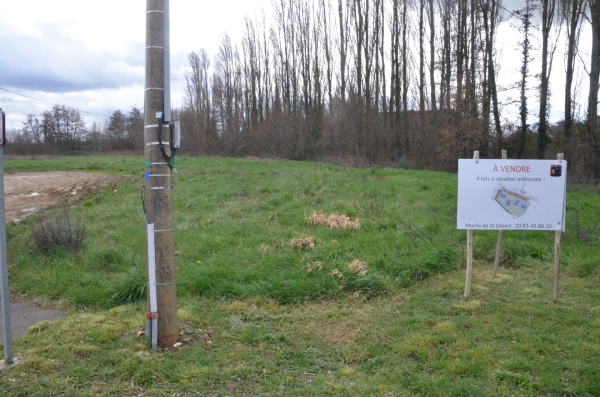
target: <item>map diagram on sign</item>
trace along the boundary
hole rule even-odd
[[[525,214],[531,205],[535,198],[528,196],[523,189],[517,190],[500,185],[498,188],[494,189],[492,197],[506,212],[518,218]]]

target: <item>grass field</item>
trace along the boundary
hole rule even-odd
[[[151,353],[137,333],[143,326],[145,291],[145,222],[140,199],[144,159],[137,157],[83,157],[40,160],[6,160],[6,171],[68,170],[106,172],[122,177],[121,181],[68,206],[71,217],[81,219],[89,234],[81,252],[54,251],[44,255],[29,240],[35,217],[7,228],[11,287],[18,292],[58,302],[72,314],[65,321],[35,327],[26,338],[15,340],[15,351],[24,355],[24,363],[0,374],[0,389],[11,395],[270,395],[378,395],[482,395],[600,395],[600,191],[597,187],[569,186],[567,202],[567,231],[563,234],[561,298],[552,303],[552,263],[554,232],[506,232],[500,276],[493,280],[490,271],[495,253],[496,232],[474,232],[475,272],[472,297],[462,299],[465,232],[455,230],[456,174],[386,169],[345,169],[321,164],[233,159],[178,158],[174,195],[176,257],[180,328],[185,347],[171,352]],[[310,223],[311,215],[346,215],[361,228],[335,229]]]

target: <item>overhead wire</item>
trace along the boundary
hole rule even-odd
[[[29,96],[13,91],[7,89],[2,87],[0,87],[0,91],[1,90],[17,95],[33,100],[43,103],[51,105],[56,105],[56,104]],[[80,110],[72,107],[66,106],[65,107],[72,110],[75,110],[81,113],[89,114],[98,116],[106,118],[110,118],[111,116],[96,113],[85,111]]]

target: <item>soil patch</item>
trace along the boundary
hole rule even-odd
[[[29,215],[43,211],[64,199],[73,199],[89,191],[103,187],[112,182],[115,178],[102,174],[67,172],[33,172],[31,173],[17,173],[5,174],[4,178],[5,200],[6,222],[18,221]]]

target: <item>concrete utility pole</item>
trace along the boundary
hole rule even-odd
[[[171,159],[174,153],[171,143],[172,130],[169,125],[170,117],[168,110],[170,103],[165,102],[166,90],[169,86],[168,67],[168,26],[168,16],[169,4],[168,0],[146,0],[146,41],[145,106],[145,155],[146,165],[144,198],[146,215],[148,224],[148,302],[149,310],[146,316],[148,323],[152,318],[154,326],[146,329],[153,335],[147,334],[153,342],[153,347],[170,348],[177,342],[178,328],[177,324],[173,221],[172,204],[172,180]]]

